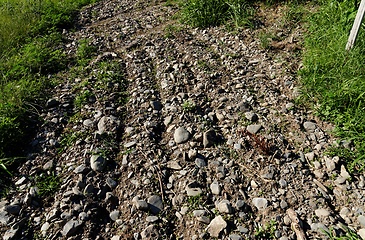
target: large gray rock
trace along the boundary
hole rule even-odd
[[[74,232],[75,234],[77,230],[80,226],[81,224],[82,223],[77,220],[71,220],[67,222],[64,226],[62,232],[61,232],[63,236],[68,237],[69,237],[73,235],[74,235]]]
[[[190,132],[183,127],[180,127],[176,129],[174,133],[174,141],[178,144],[184,143],[188,141],[190,137]]]
[[[260,210],[265,210],[267,208],[268,204],[268,203],[267,199],[263,198],[253,198],[252,202],[257,209]]]
[[[99,155],[92,155],[90,159],[90,165],[93,170],[99,172],[104,170],[106,163],[105,158]]]
[[[254,124],[252,125],[248,125],[246,129],[249,133],[254,134],[258,133],[262,127],[262,125],[258,124]]]
[[[161,197],[156,195],[152,195],[154,196],[149,197],[147,201],[149,205],[150,210],[153,214],[157,214],[161,211],[163,210],[163,203]]]
[[[227,222],[219,215],[214,218],[207,227],[206,230],[210,235],[211,237],[215,237],[218,238],[220,233],[227,227]]]

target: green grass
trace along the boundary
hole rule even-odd
[[[39,175],[35,178],[36,186],[38,187],[39,191],[39,195],[42,199],[43,198],[49,197],[55,194],[60,187],[61,185],[61,180],[59,176],[57,176],[53,171],[52,173],[48,175],[44,173],[44,174]]]
[[[23,145],[27,143],[30,138],[34,124],[39,114],[39,108],[45,103],[47,90],[55,84],[55,74],[66,69],[70,63],[80,61],[90,55],[91,50],[84,44],[80,50],[77,61],[68,58],[61,47],[64,43],[61,33],[62,30],[72,28],[75,15],[82,6],[95,2],[94,0],[0,0],[0,126],[0,159],[15,159],[17,163],[23,154]],[[12,172],[12,162],[0,160],[0,174],[5,176]],[[4,178],[0,182],[2,193],[5,182]]]
[[[253,13],[253,8],[248,4],[246,0],[227,0],[229,1],[221,0],[187,0],[182,3],[182,8],[181,15],[183,22],[195,27],[203,28],[211,26],[217,26],[225,23],[230,21],[237,27],[247,26],[251,23],[250,18]]]
[[[346,155],[341,156],[347,163],[347,167],[352,171],[360,171],[364,169],[365,145],[365,117],[364,113],[365,105],[365,69],[364,65],[365,59],[365,29],[363,24],[355,46],[350,52],[345,51],[345,47],[350,30],[357,10],[354,6],[354,1],[344,0],[345,1],[327,0],[322,0],[320,9],[309,18],[308,32],[305,39],[305,50],[303,58],[303,68],[300,72],[301,80],[307,100],[311,101],[318,113],[322,118],[336,124],[335,133],[339,138],[349,140],[353,142],[355,149],[350,152],[346,151]]]

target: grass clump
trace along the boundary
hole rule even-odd
[[[61,179],[53,172],[49,174],[42,174],[38,176],[35,178],[36,184],[37,188],[38,186],[39,191],[38,193],[41,198],[45,198],[53,195],[57,192],[61,185]]]
[[[342,1],[332,0],[322,0],[320,9],[309,18],[309,27],[305,42],[305,52],[303,58],[303,69],[300,71],[301,79],[306,97],[313,102],[318,113],[323,119],[330,121],[336,125],[335,132],[338,137],[352,142],[355,146],[355,150],[351,152],[351,156],[342,156],[347,163],[348,170],[360,170],[364,169],[365,145],[365,119],[364,115],[365,105],[365,69],[363,65],[365,61],[365,30],[363,25],[360,31],[356,45],[351,51],[345,51],[345,47],[350,30],[356,14],[356,8],[353,1],[347,0]]]
[[[181,15],[184,22],[194,27],[204,28],[211,26],[217,26],[225,23],[228,21],[232,21],[236,27],[247,26],[250,22],[250,17],[252,16],[253,8],[244,0],[186,0],[182,5],[182,10]]]

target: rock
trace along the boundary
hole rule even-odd
[[[180,164],[179,163],[179,162],[173,160],[168,162],[167,161],[167,166],[169,169],[176,170],[181,170],[182,168]]]
[[[325,162],[327,170],[327,171],[329,174],[333,171],[334,171],[336,167],[336,163],[334,162],[332,158],[328,157],[325,157]]]
[[[93,127],[94,123],[94,121],[90,119],[86,119],[83,121],[83,125],[86,127],[90,127],[89,128]]]
[[[9,213],[14,215],[18,215],[21,209],[21,206],[14,204],[16,205],[9,205],[5,206],[4,210]]]
[[[10,217],[8,215],[6,211],[0,211],[0,224],[5,225],[7,225],[9,221]]]
[[[322,218],[330,216],[330,212],[328,210],[321,208],[317,209],[315,211],[316,216],[320,218]]]
[[[254,124],[252,125],[248,125],[246,129],[249,133],[254,134],[258,133],[262,127],[262,125],[258,124]]]
[[[107,177],[106,180],[107,185],[112,189],[115,189],[117,186],[117,182],[111,178],[109,177]]]
[[[207,165],[204,159],[200,158],[196,158],[195,161],[195,163],[198,168],[202,168],[206,166],[207,166]]]
[[[174,140],[177,144],[181,144],[187,142],[189,140],[190,136],[190,132],[188,131],[183,127],[180,127],[176,129],[174,133]]]
[[[198,221],[205,224],[209,224],[210,222],[210,218],[206,216],[198,216],[197,219]]]
[[[201,194],[202,194],[202,190],[197,182],[191,182],[193,183],[189,183],[186,187],[185,189],[186,191],[188,196],[197,196]]]
[[[315,130],[317,126],[316,127],[316,123],[309,121],[305,121],[307,122],[304,122],[303,126],[306,131],[310,132],[314,132],[314,130]]]
[[[265,210],[267,208],[268,204],[268,203],[267,199],[263,198],[253,198],[252,202],[257,209],[260,210]]]
[[[211,237],[215,237],[218,238],[220,234],[227,226],[227,224],[225,220],[219,215],[214,218],[207,227],[206,230],[210,235]]]
[[[245,206],[245,202],[244,201],[239,199],[239,201],[238,199],[235,205],[236,208],[239,209],[243,208]]]
[[[160,237],[158,231],[155,227],[154,225],[149,225],[148,227],[144,229],[141,233],[141,236],[142,240],[152,240],[159,239]]]
[[[157,222],[159,219],[159,217],[155,216],[147,216],[146,219],[147,222],[152,223]]]
[[[229,234],[229,240],[242,240],[242,237],[239,235],[235,234],[231,234],[230,236]]]
[[[110,212],[109,216],[112,221],[116,221],[119,217],[120,211],[116,210],[115,210],[111,212]]]
[[[163,210],[163,203],[161,197],[156,195],[152,195],[154,196],[149,197],[147,201],[148,202],[151,213],[156,214]]]
[[[17,236],[20,229],[18,228],[11,228],[7,230],[3,236],[3,240],[13,240],[18,239]]]
[[[287,202],[283,200],[280,201],[280,206],[283,210],[287,208],[288,206]]]
[[[128,142],[125,144],[124,145],[125,148],[129,148],[133,147],[138,143],[135,141],[130,141],[132,142]]]
[[[89,168],[84,164],[83,164],[79,165],[79,166],[75,168],[73,172],[77,174],[87,174],[85,173],[89,172],[90,168]]]
[[[104,116],[98,121],[97,128],[98,126],[98,132],[99,134],[103,134],[106,130],[106,124],[108,120],[108,117]]]
[[[90,159],[90,165],[92,169],[93,170],[99,172],[104,170],[106,163],[105,158],[99,155],[92,155]]]
[[[361,238],[361,239],[365,240],[365,228],[363,228],[359,230],[358,233],[358,234]]]
[[[245,115],[246,119],[252,122],[256,122],[258,119],[258,118],[257,114],[250,111],[249,112],[245,112]]]
[[[81,225],[82,223],[77,220],[69,220],[64,226],[62,232],[61,232],[63,236],[68,237],[69,237],[75,234],[78,229]]]
[[[206,211],[204,210],[194,210],[193,212],[193,216],[196,217],[202,216],[206,214]]]
[[[218,182],[217,181],[213,181],[215,182],[211,183],[210,188],[212,192],[212,194],[217,195],[219,195],[221,192],[221,188]]]
[[[22,177],[17,181],[15,183],[16,186],[19,186],[25,184],[27,180],[27,178],[23,176],[24,177]]]
[[[49,222],[45,222],[41,227],[41,231],[44,232],[45,232],[49,229],[50,225],[50,223]]]
[[[365,227],[365,216],[363,215],[359,215],[357,218],[357,220],[361,227]]]
[[[351,176],[346,169],[344,165],[341,165],[340,175],[344,178],[346,179],[350,179],[351,177]]]
[[[52,108],[58,106],[60,102],[56,99],[52,98],[53,99],[49,99],[46,104],[47,109],[48,108]]]
[[[225,213],[230,214],[233,212],[232,207],[229,201],[227,200],[221,200],[223,201],[219,202],[217,207],[219,212],[221,213]]]
[[[213,129],[211,129],[209,130],[205,132],[204,131],[203,138],[203,144],[204,148],[207,148],[212,146],[217,142],[217,138],[216,133]]]
[[[157,101],[152,101],[151,100],[150,105],[153,109],[153,110],[160,111],[162,109],[163,105],[162,106],[161,102]]]

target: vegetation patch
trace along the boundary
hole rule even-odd
[[[305,50],[303,58],[303,68],[300,72],[306,102],[311,102],[313,107],[317,110],[319,116],[335,124],[335,134],[342,139],[352,142],[353,146],[352,151],[337,151],[340,155],[347,163],[347,168],[352,171],[364,169],[365,143],[365,119],[364,115],[365,103],[365,69],[363,66],[365,59],[365,29],[362,25],[355,47],[349,51],[345,51],[346,42],[357,11],[357,6],[354,5],[354,1],[346,0],[342,1],[330,0],[322,0],[320,9],[315,13],[310,16],[308,23],[308,32],[305,39]]]

